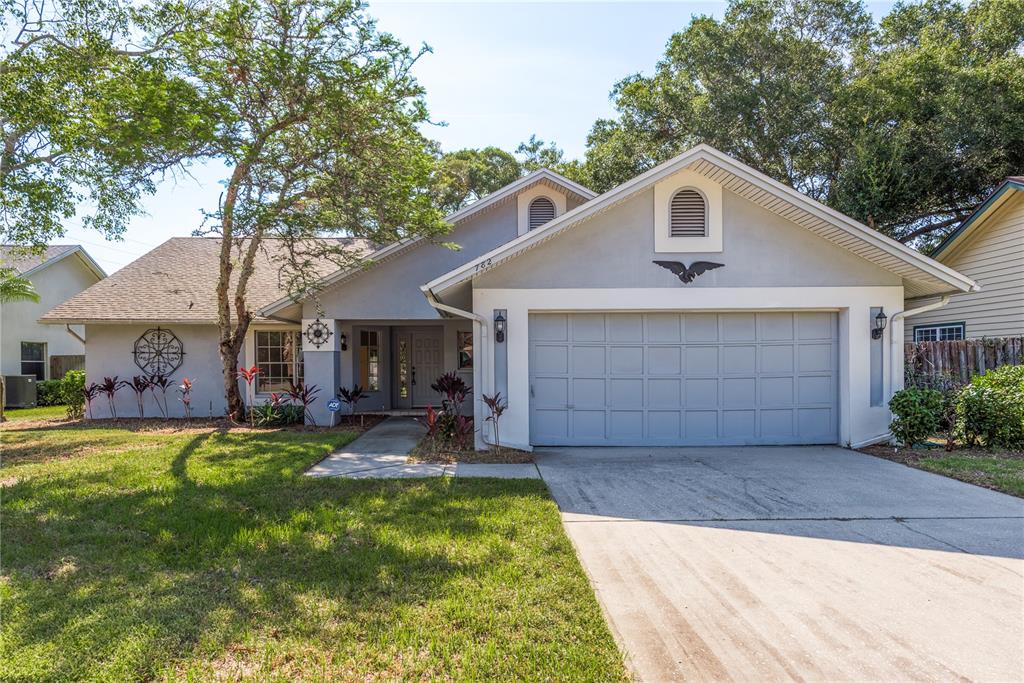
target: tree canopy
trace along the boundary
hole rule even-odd
[[[189,83],[174,72],[175,56],[167,48],[192,8],[175,0],[164,4],[106,0],[60,0],[50,3],[21,0],[0,0],[0,16],[4,41],[0,47],[0,237],[3,241],[37,249],[64,234],[66,222],[84,209],[83,225],[97,229],[109,239],[123,232],[130,217],[139,211],[142,195],[153,191],[154,174],[178,168],[179,163],[203,148],[206,138],[203,106]]]
[[[1024,169],[1024,0],[977,0],[966,6],[947,0],[928,0],[916,5],[899,4],[876,25],[856,0],[732,0],[722,20],[702,15],[672,37],[652,76],[632,75],[617,83],[611,94],[619,116],[597,121],[590,132],[584,164],[566,171],[595,190],[604,191],[703,141],[895,238],[925,246],[938,239],[1004,177]]]

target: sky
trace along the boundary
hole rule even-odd
[[[633,73],[651,74],[671,35],[683,29],[694,15],[722,16],[727,5],[724,0],[675,2],[370,2],[368,13],[377,18],[379,30],[390,32],[413,48],[427,43],[434,51],[420,60],[414,72],[425,89],[432,120],[445,125],[429,125],[423,132],[440,143],[445,151],[492,145],[512,151],[532,134],[561,146],[569,159],[583,157],[587,133],[596,119],[615,115],[608,94],[616,82]],[[216,162],[190,168],[189,175],[164,179],[144,203],[145,214],[133,218],[122,241],[107,242],[98,232],[82,229],[77,220],[70,222],[62,243],[80,243],[109,274],[171,237],[189,235],[202,224],[202,209],[215,209],[227,169]],[[891,2],[868,2],[867,7],[877,17],[889,10]]]

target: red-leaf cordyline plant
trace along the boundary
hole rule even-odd
[[[97,383],[92,383],[82,389],[82,393],[85,400],[87,415],[88,419],[92,420],[91,403],[100,392],[101,388]]]
[[[456,415],[452,430],[452,437],[460,451],[465,451],[474,432],[474,427],[472,418],[459,414],[461,415]]]
[[[349,406],[351,415],[355,416],[357,409],[358,403],[368,396],[365,391],[359,384],[354,384],[351,389],[344,387],[339,387],[339,393],[343,402]],[[363,426],[363,416],[360,414],[360,426]]]
[[[489,411],[489,414],[485,420],[487,422],[493,422],[494,428],[494,444],[496,448],[500,450],[499,425],[499,421],[502,415],[508,407],[507,402],[502,397],[500,392],[496,392],[494,395],[490,396],[483,394],[481,398]]]
[[[181,395],[180,399],[183,405],[186,418],[190,423],[192,418],[191,411],[191,394],[193,386],[193,382],[188,377],[184,377],[181,385],[178,386],[178,391]]]
[[[300,385],[291,384],[289,391],[287,393],[290,399],[295,403],[302,406],[304,415],[308,418],[315,427],[317,425],[309,407],[316,399],[316,395],[321,390],[315,385],[309,385],[304,383]]]
[[[133,377],[131,381],[123,381],[121,386],[126,386],[134,391],[136,396],[140,419],[144,417],[144,401],[145,393],[150,387],[150,382],[148,378],[142,375],[138,375]]]
[[[442,410],[454,416],[460,414],[462,405],[471,391],[471,387],[453,370],[442,375],[431,385],[432,389],[445,397],[442,403]]]
[[[249,409],[250,424],[254,426],[254,416],[251,409],[255,404],[255,382],[260,372],[259,368],[255,364],[249,368],[239,367],[238,376],[242,378],[246,383],[247,387],[246,394],[246,398]]]
[[[116,375],[112,377],[104,377],[104,381],[98,385],[99,392],[104,394],[107,398],[110,409],[111,416],[116,419],[117,417],[116,413],[115,400],[116,393],[122,384]]]
[[[434,448],[440,425],[439,421],[440,415],[431,405],[428,405],[423,416],[414,419],[426,428],[427,432],[426,436],[431,442],[431,448]]]
[[[147,377],[150,390],[154,396],[154,400],[165,419],[169,416],[169,411],[167,401],[167,389],[174,383],[169,376],[158,373]],[[159,388],[160,396],[156,395]]]

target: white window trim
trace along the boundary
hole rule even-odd
[[[654,240],[656,253],[720,253],[723,249],[722,204],[722,186],[712,180],[694,171],[682,170],[655,184],[654,189]],[[691,189],[696,191],[704,197],[706,204],[706,222],[707,234],[703,237],[684,236],[672,237],[670,233],[670,216],[672,200],[678,190]]]
[[[517,235],[521,236],[529,232],[529,207],[533,200],[539,197],[544,197],[552,201],[555,207],[555,215],[556,219],[567,211],[567,199],[565,194],[556,191],[545,185],[537,185],[517,194]]]
[[[257,325],[251,326],[247,332],[244,348],[244,366],[249,367],[257,364],[256,359],[255,336],[257,331],[263,332],[272,331],[289,331],[299,333],[301,342],[299,349],[300,354],[305,354],[305,341],[301,327],[292,325],[278,325],[274,326],[264,325]],[[272,392],[255,391],[254,396],[257,402],[268,399]],[[296,362],[302,362],[300,355]],[[243,401],[245,398],[245,394],[243,389]],[[258,388],[259,384],[257,379],[256,385]],[[239,380],[242,385],[245,383]],[[242,364],[241,358],[239,363]],[[304,375],[302,380],[305,381]]]
[[[961,333],[961,337],[953,341],[966,340],[966,326],[964,322],[956,322],[954,323],[939,323],[914,326],[913,331],[913,336],[914,342],[929,341],[940,341],[938,331],[944,329],[959,329]],[[924,340],[919,338],[919,332],[932,331],[936,331],[937,340]]]

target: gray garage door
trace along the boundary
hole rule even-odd
[[[538,314],[530,315],[531,442],[536,445],[703,445],[836,443],[837,439],[837,315],[829,312],[774,312],[770,313]]]

